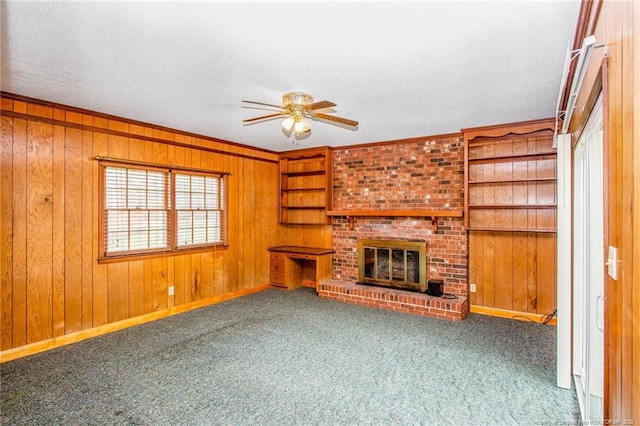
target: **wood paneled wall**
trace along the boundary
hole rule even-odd
[[[555,249],[556,239],[554,233],[475,231],[469,233],[469,282],[476,284],[476,292],[470,294],[470,303],[475,306],[501,309],[523,313],[529,313],[545,315],[552,313],[556,307],[555,286]]]
[[[332,225],[294,225],[284,224],[278,226],[278,245],[309,246],[314,247],[329,248],[333,248],[332,229]]]
[[[605,276],[605,420],[640,424],[640,179],[638,175],[640,168],[640,3],[636,1],[583,1],[574,46],[579,46],[585,36],[595,35],[597,43],[606,43],[607,49],[595,49],[576,104],[589,106],[589,100],[602,81],[604,87],[605,177],[605,248],[610,245],[618,248],[619,263],[618,281]],[[588,107],[575,109],[570,128],[575,144],[590,112]],[[607,58],[605,73],[601,72],[605,51]]]
[[[3,93],[2,102],[0,209],[0,349],[6,350],[131,318],[263,285],[269,281],[268,247],[282,243],[278,236],[278,154],[270,152],[80,110]],[[171,165],[232,172],[228,182],[228,248],[193,254],[185,254],[103,264],[98,264],[98,164],[94,155]],[[175,294],[168,296],[168,286],[174,286]]]

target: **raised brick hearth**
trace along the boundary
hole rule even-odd
[[[456,299],[446,299],[439,297],[435,297],[422,293],[364,285],[357,284],[352,282],[337,280],[329,280],[318,284],[317,289],[318,296],[322,298],[360,305],[396,311],[455,321],[462,321],[467,315],[469,308],[467,297],[458,295]]]

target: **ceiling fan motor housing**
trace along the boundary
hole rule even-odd
[[[289,92],[284,94],[282,98],[283,100],[283,105],[286,107],[290,105],[303,107],[304,106],[309,105],[313,103],[313,99],[310,95],[300,92]]]

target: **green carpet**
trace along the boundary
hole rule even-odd
[[[269,290],[2,364],[0,400],[2,424],[21,425],[47,424],[234,425],[539,425],[578,424],[579,411],[574,391],[555,387],[555,327],[472,314],[460,323],[386,311],[319,299],[311,288],[289,291]]]

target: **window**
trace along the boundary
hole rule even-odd
[[[103,182],[100,186],[103,190],[102,203],[102,215],[101,258],[107,258],[204,248],[226,244],[225,219],[225,174],[197,171],[112,163],[101,163]]]
[[[183,174],[174,174],[175,200],[175,209],[177,217],[177,247],[206,244],[222,243],[223,203],[223,191],[224,187],[220,178],[208,176]]]

